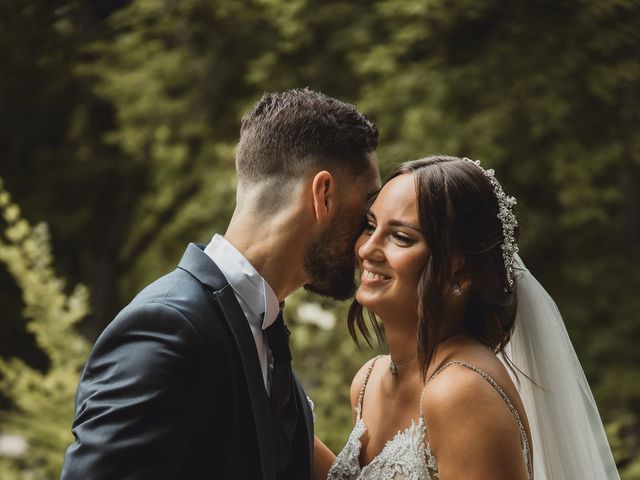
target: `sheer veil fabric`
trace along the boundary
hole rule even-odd
[[[523,402],[531,430],[533,446],[534,476],[535,480],[620,480],[595,401],[556,304],[540,284],[526,268],[520,257],[516,255],[515,263],[518,303],[514,333],[505,351],[516,367],[529,376],[538,386],[519,374],[517,379],[508,367]]]

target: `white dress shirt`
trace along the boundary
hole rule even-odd
[[[263,377],[265,387],[268,393],[268,347],[266,336],[263,331],[271,325],[277,317],[280,309],[280,302],[272,289],[264,279],[243,255],[221,235],[215,234],[205,249],[205,253],[214,261],[229,283],[237,299],[248,322],[254,339]]]

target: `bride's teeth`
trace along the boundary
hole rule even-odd
[[[379,274],[366,270],[365,271],[365,275],[367,279],[378,280],[384,279],[383,278],[383,276]]]

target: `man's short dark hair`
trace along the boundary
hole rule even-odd
[[[355,176],[370,170],[368,155],[377,148],[378,130],[372,122],[352,105],[306,88],[277,93],[267,93],[260,100],[242,119],[240,138],[236,153],[236,169],[239,180],[251,182],[274,177],[298,177],[311,166],[334,167]]]

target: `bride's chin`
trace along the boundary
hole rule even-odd
[[[372,300],[363,290],[362,286],[360,286],[356,292],[355,296],[355,300],[361,305],[366,308],[370,310],[374,306],[375,302],[372,302]]]

